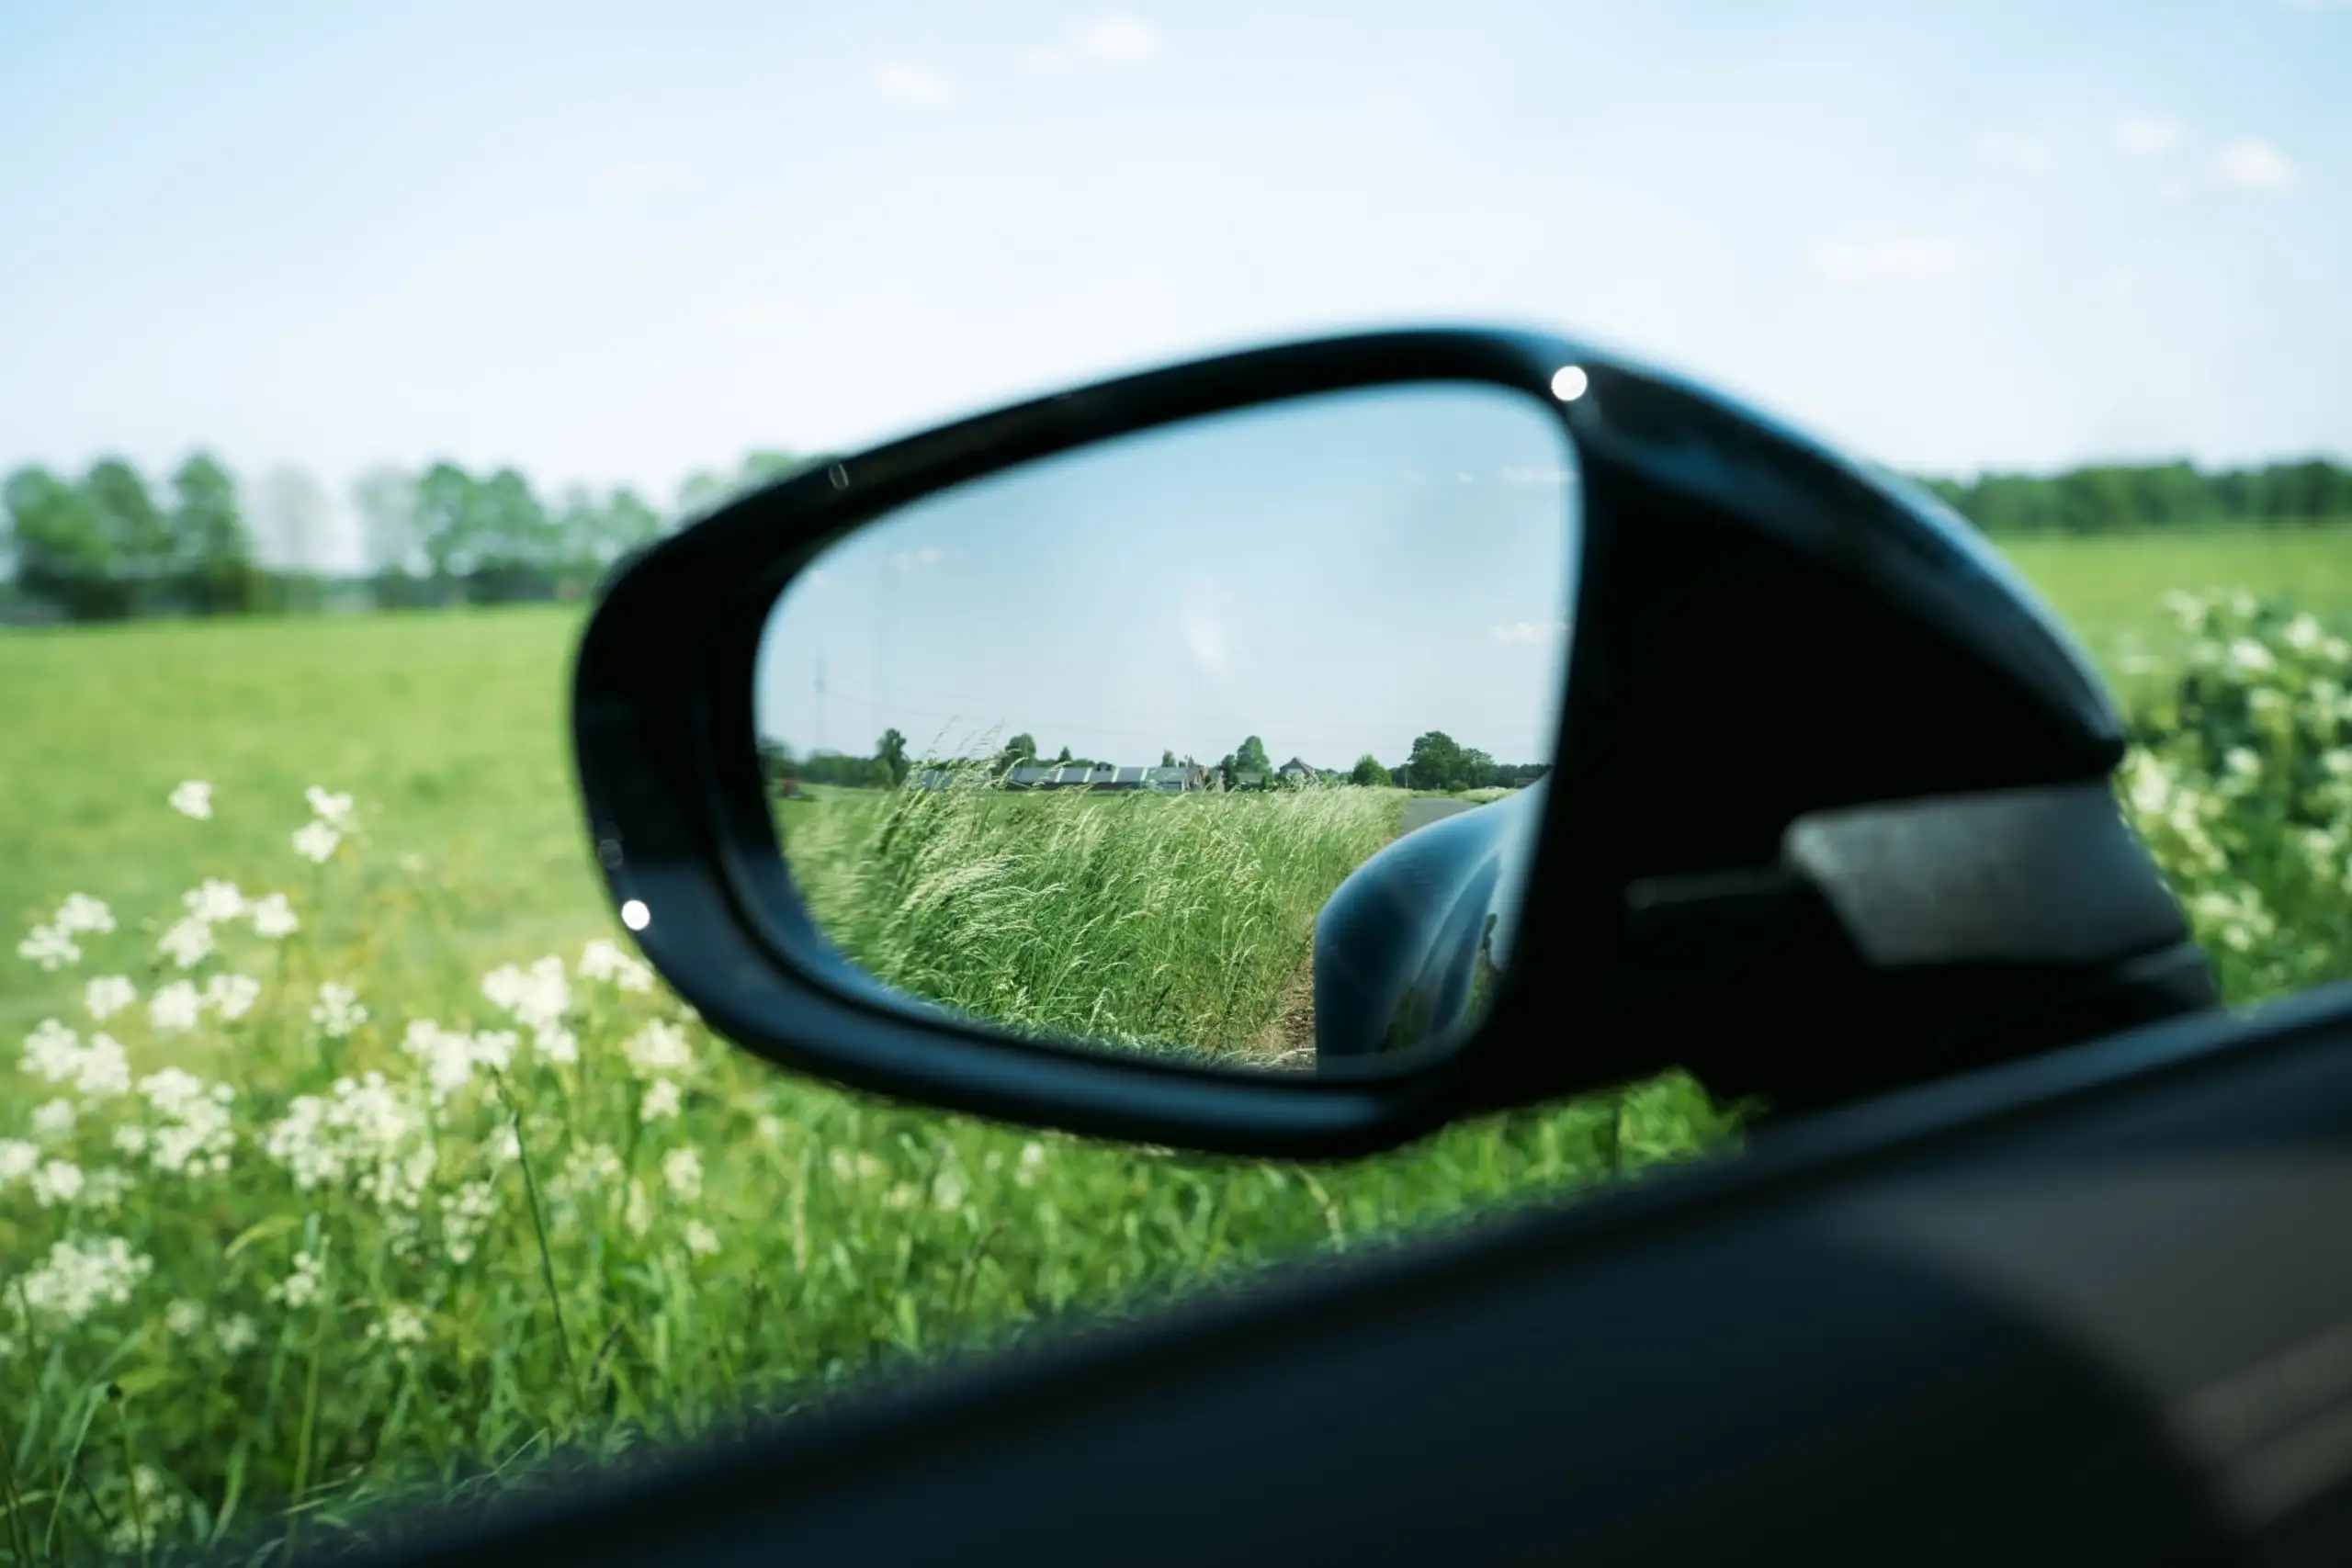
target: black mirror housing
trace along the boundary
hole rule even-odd
[[[1232,1153],[1319,1157],[1392,1147],[1452,1119],[1690,1066],[1720,1089],[1824,1099],[2048,1043],[2052,1018],[2081,1034],[2212,1002],[2211,981],[2153,864],[2115,815],[2107,780],[2124,751],[2120,720],[2078,649],[1987,546],[1941,503],[1701,389],[1576,343],[1528,332],[1467,329],[1374,333],[1285,344],[1129,377],[1019,405],[805,470],[731,503],[647,552],[611,583],[582,639],[574,672],[575,754],[591,836],[610,892],[647,955],[716,1029],[774,1061],[855,1088],[1080,1133]],[[1433,379],[1480,382],[1521,393],[1557,416],[1580,458],[1584,534],[1557,757],[1528,832],[1534,845],[1492,1008],[1457,1050],[1330,1055],[1313,1077],[1214,1073],[1040,1041],[910,1005],[829,953],[781,866],[752,735],[752,665],[763,615],[787,581],[830,543],[884,512],[950,485],[1089,443],[1230,409],[1349,388]],[[1924,875],[1952,907],[2055,897],[2077,916],[2033,942],[2000,937],[1998,921],[1955,919],[1932,951],[1882,941],[1888,885]],[[1991,880],[1971,874],[1986,823],[2009,822],[2030,850]],[[1855,836],[1857,808],[1909,813],[1913,829]]]

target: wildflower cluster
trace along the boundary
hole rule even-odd
[[[2133,744],[2120,780],[2123,803],[2178,890],[2198,936],[2214,954],[2228,991],[2239,999],[2343,976],[2352,952],[2352,643],[2309,614],[2245,593],[2167,595],[2183,638],[2183,651],[2167,689],[2135,716]]]

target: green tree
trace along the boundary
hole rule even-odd
[[[1421,789],[1450,790],[1464,788],[1465,757],[1460,746],[1442,731],[1431,730],[1415,739],[1407,764],[1413,788]]]
[[[1232,769],[1236,773],[1253,773],[1264,775],[1272,773],[1272,767],[1262,740],[1256,734],[1246,738],[1233,755]]]
[[[243,613],[259,606],[261,581],[254,561],[254,542],[241,513],[234,479],[211,455],[200,451],[189,457],[173,475],[174,504],[170,523],[178,570],[192,606],[206,614]]]
[[[1357,785],[1371,787],[1387,787],[1394,782],[1389,772],[1373,754],[1367,753],[1358,759],[1349,776],[1350,782]]]
[[[0,491],[8,513],[10,540],[19,585],[28,594],[51,604],[73,619],[97,619],[127,614],[129,602],[119,575],[117,544],[106,529],[99,511],[83,490],[38,467],[26,467],[11,475]]]
[[[108,457],[93,464],[82,486],[97,515],[99,526],[114,545],[114,573],[126,591],[130,614],[141,614],[159,609],[174,567],[172,529],[163,511],[157,506],[138,472],[125,460]]]
[[[893,726],[886,729],[876,742],[876,758],[884,764],[888,774],[888,783],[894,787],[902,784],[909,772],[909,764],[906,737]]]

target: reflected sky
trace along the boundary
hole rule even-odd
[[[1126,437],[953,489],[876,522],[802,574],[776,606],[763,649],[757,708],[763,735],[795,748],[868,753],[885,727],[901,728],[918,754],[952,755],[988,748],[1025,730],[1048,758],[1059,751],[1125,764],[1157,762],[1164,750],[1211,763],[1256,733],[1276,764],[1293,757],[1341,769],[1367,751],[1393,766],[1431,728],[1507,761],[1549,759],[1573,579],[1577,497],[1572,452],[1551,409],[1534,398],[1479,385],[1418,384],[1301,399]]]

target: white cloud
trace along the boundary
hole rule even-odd
[[[906,105],[928,107],[943,107],[953,101],[956,93],[952,80],[943,72],[932,66],[901,61],[886,62],[876,68],[873,78],[877,88],[888,99]]]
[[[1233,672],[1238,641],[1235,595],[1204,580],[1190,585],[1180,618],[1180,629],[1192,658],[1204,671],[1220,680],[1229,679]]]
[[[1990,161],[2026,172],[2039,172],[2051,166],[2053,153],[2046,142],[2021,134],[1999,130],[1988,130],[1978,133],[1976,142],[1979,152]]]
[[[790,302],[774,299],[762,299],[743,301],[729,310],[729,319],[732,325],[752,333],[771,334],[787,332],[797,326],[802,319],[801,311]]]
[[[2272,191],[2288,189],[2296,183],[2296,174],[2290,164],[2276,147],[2259,138],[2245,137],[2221,149],[2212,158],[2212,172],[2222,183],[2241,189]]]
[[[1083,25],[1075,30],[1072,42],[1079,56],[1098,63],[1119,65],[1141,63],[1159,54],[1163,43],[1158,32],[1147,24],[1132,17],[1114,17]]]
[[[928,546],[913,550],[894,552],[888,558],[888,564],[893,570],[903,572],[917,570],[938,564],[946,558],[946,553],[939,547]]]
[[[2111,141],[2118,150],[2130,154],[2143,156],[2160,156],[2177,150],[2186,140],[2186,132],[2177,122],[2158,116],[2136,115],[2123,118],[2116,124],[2111,132]]]
[[[1812,270],[1831,282],[1852,286],[1869,286],[1885,282],[1926,281],[1949,276],[1963,269],[1967,258],[1958,243],[1946,236],[1908,234],[1857,243],[1815,244],[1808,254]]]
[[[1071,65],[1130,66],[1144,63],[1161,52],[1164,41],[1159,32],[1148,24],[1131,17],[1111,17],[1073,27],[1059,43],[1033,45],[1023,49],[1018,58],[1022,69],[1033,74],[1053,74]]]
[[[1491,638],[1503,643],[1521,645],[1546,645],[1566,635],[1568,628],[1565,620],[1551,622],[1522,622],[1490,626],[1487,631]]]
[[[666,194],[678,188],[681,182],[675,172],[641,159],[628,159],[615,163],[608,171],[608,180],[614,190],[626,197],[647,197]]]

